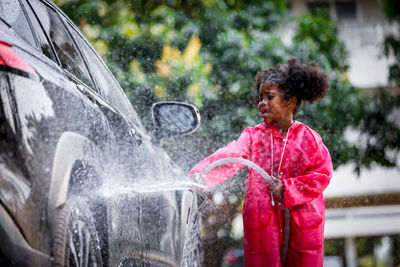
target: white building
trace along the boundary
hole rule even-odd
[[[346,259],[335,258],[332,262],[326,260],[326,266],[343,266],[345,261],[347,267],[357,267],[357,257],[355,247],[355,238],[362,236],[383,236],[400,233],[400,171],[376,167],[369,170],[362,170],[360,178],[354,173],[351,165],[341,167],[335,171],[331,183],[326,191],[325,196],[327,206],[325,238],[343,238],[345,242],[345,249]],[[344,42],[349,55],[349,79],[352,84],[361,89],[372,90],[383,88],[390,89],[388,85],[388,68],[391,62],[383,54],[383,43],[385,35],[389,33],[399,31],[386,20],[381,4],[378,0],[289,0],[289,6],[293,15],[297,15],[308,12],[317,7],[325,7],[329,9],[331,15],[338,23],[339,35]],[[291,29],[287,33],[286,40],[290,41]]]
[[[388,68],[390,61],[383,54],[383,48],[382,44],[385,36],[389,33],[398,31],[394,25],[390,25],[383,12],[382,7],[378,0],[289,0],[289,6],[291,11],[294,16],[309,12],[312,8],[323,7],[329,8],[331,17],[338,21],[339,35],[344,42],[349,53],[349,78],[352,84],[359,88],[372,89],[387,86]],[[290,38],[290,34],[286,38]]]

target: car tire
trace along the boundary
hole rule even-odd
[[[82,197],[75,197],[67,200],[64,205],[57,210],[55,225],[53,235],[53,241],[52,253],[54,264],[54,266],[60,267],[79,266],[103,266],[103,264],[99,242],[99,236],[96,230],[94,219],[88,206],[87,199]]]
[[[181,266],[186,267],[198,267],[203,266],[203,254],[202,241],[200,232],[201,222],[201,216],[196,209],[191,215],[189,220],[189,227],[185,237],[183,249],[183,253],[181,262]]]

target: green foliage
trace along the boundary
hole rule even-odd
[[[324,255],[329,256],[342,256],[344,259],[344,239],[327,239],[325,240],[324,241]]]
[[[358,237],[355,241],[356,253],[358,260],[358,266],[366,267],[375,266],[373,267],[382,266],[399,266],[400,262],[400,256],[399,252],[400,244],[400,235],[391,235],[384,237],[380,236],[376,236]],[[345,239],[325,239],[324,242],[324,255],[329,256],[340,256],[344,261],[345,257]],[[391,253],[389,261],[385,262],[381,259],[380,260],[376,258],[376,249],[383,244],[382,243],[383,238],[389,238],[389,242],[391,247],[390,250]]]
[[[381,267],[388,266],[388,262],[386,264],[380,260],[376,259],[375,254],[374,256],[374,251],[380,244],[381,246],[382,237],[360,237],[356,239],[356,248],[357,254],[359,258],[359,265],[362,267],[368,267],[372,266]]]
[[[400,2],[396,0],[381,0],[383,3],[384,7],[384,11],[388,19],[393,20],[400,20]]]
[[[392,34],[387,36],[386,37],[384,43],[384,54],[389,57],[393,57],[396,63],[392,64],[389,69],[389,77],[390,81],[391,81],[398,85],[400,84],[400,69],[399,65],[400,61],[400,36],[397,36]]]
[[[389,57],[390,56],[394,58],[394,63],[390,66],[389,71],[389,80],[398,86],[400,85],[400,37],[398,33],[396,34],[390,34],[386,36],[384,43],[384,54]],[[400,26],[400,2],[397,0],[382,0],[384,8],[384,11],[388,19],[398,27]]]
[[[337,25],[330,19],[329,14],[326,14],[325,10],[319,10],[316,14],[310,15],[302,15],[298,20],[296,32],[294,37],[295,49],[301,49],[303,44],[307,47],[302,49],[311,52],[308,56],[307,60],[312,60],[317,62],[327,70],[334,70],[343,72],[347,70],[348,67],[347,62],[347,54],[343,43],[337,35]]]

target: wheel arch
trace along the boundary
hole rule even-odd
[[[74,132],[64,132],[57,143],[55,155],[53,159],[52,168],[51,179],[48,198],[48,204],[47,211],[49,218],[54,218],[55,212],[58,208],[64,204],[67,198],[72,176],[73,169],[76,162],[81,161],[88,162],[92,167],[96,168],[98,167],[100,151],[94,143],[86,137]]]

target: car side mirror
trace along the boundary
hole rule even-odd
[[[155,127],[152,140],[157,143],[163,138],[172,136],[188,134],[193,132],[199,127],[200,123],[200,114],[198,110],[195,106],[188,104],[179,102],[167,101],[162,101],[153,104],[152,108],[152,112],[153,122]]]

